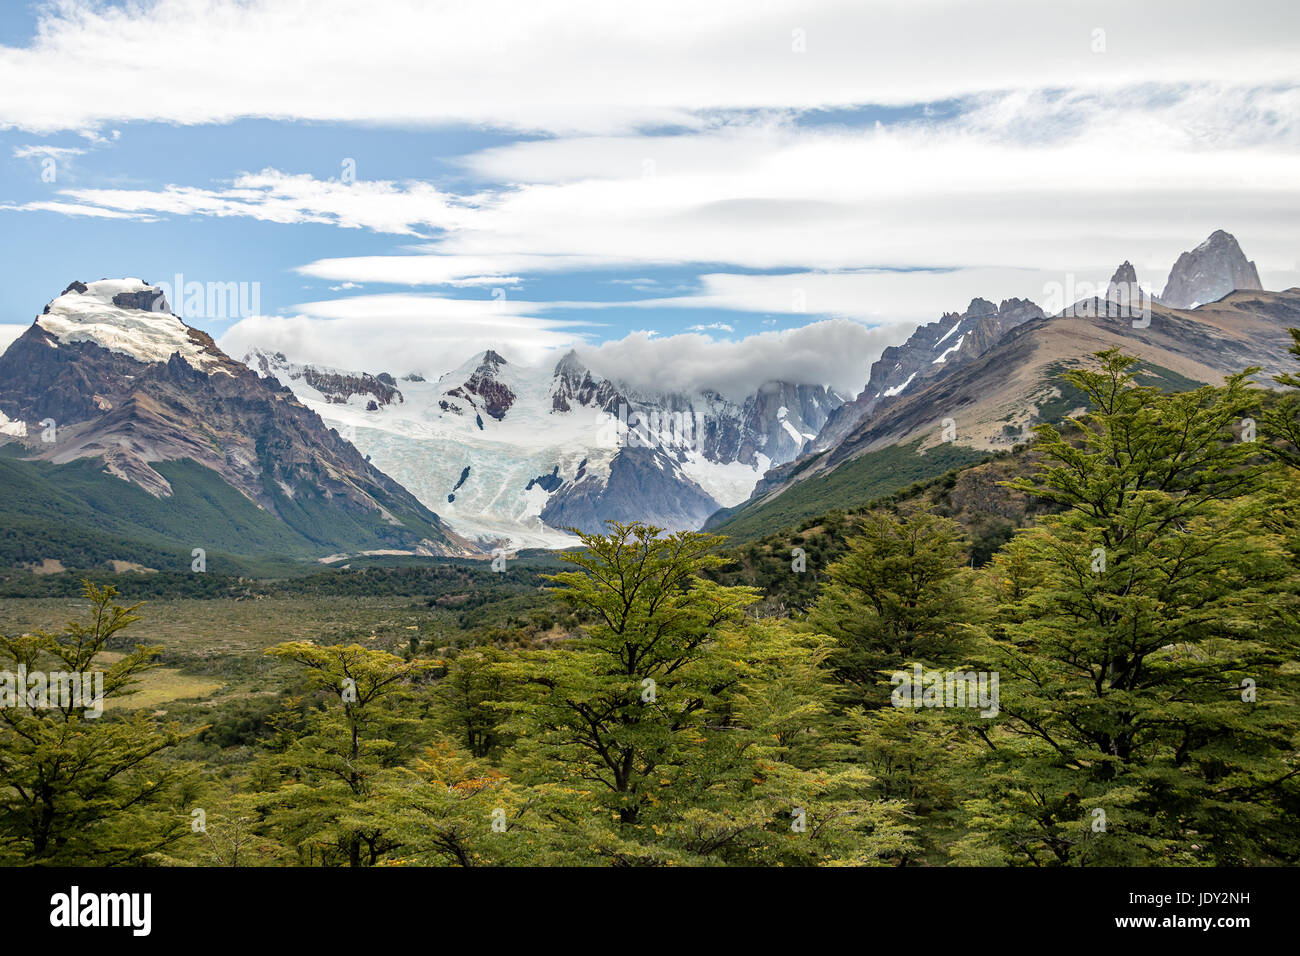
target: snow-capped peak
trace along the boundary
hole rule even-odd
[[[509,367],[513,368],[510,362],[494,350],[488,349],[469,358],[453,369],[439,377],[439,384],[449,388],[463,384],[476,376],[496,378],[503,368]]]
[[[472,409],[480,428],[483,428],[482,414],[501,422],[523,388],[527,387],[529,379],[494,350],[488,350],[475,356],[439,379],[438,386],[444,395],[439,404],[444,412],[463,413]]]
[[[145,363],[165,362],[176,352],[194,368],[210,372],[220,366],[219,358],[207,351],[201,339],[191,335],[191,329],[172,313],[161,291],[138,278],[102,279],[89,283],[73,282],[61,295],[50,302],[36,324],[60,343],[91,342],[111,351],[125,354]]]
[[[296,378],[309,370],[324,374],[332,374],[349,375],[354,373],[338,368],[310,363],[301,363],[290,360],[284,353],[255,346],[247,350],[241,361],[261,377],[276,377],[282,379],[286,376]]]

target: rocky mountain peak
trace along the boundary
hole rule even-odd
[[[575,350],[570,349],[557,363],[554,370],[551,391],[552,413],[568,412],[575,406],[593,407],[597,406],[616,413],[618,404],[624,401],[615,385],[604,379],[597,381],[587,367],[579,358]]]
[[[836,408],[810,446],[814,452],[831,447],[860,422],[875,414],[877,410],[903,394],[917,391],[931,380],[944,376],[987,352],[1007,332],[1028,321],[1045,317],[1042,308],[1028,299],[1008,298],[997,305],[980,297],[972,298],[964,313],[945,313],[938,321],[919,326],[903,345],[887,347],[871,368],[866,388],[853,400]]]
[[[560,358],[555,367],[554,376],[570,376],[574,374],[580,375],[587,371],[585,364],[579,359],[576,349],[571,349]]]
[[[481,428],[481,412],[500,422],[515,402],[517,396],[514,390],[499,378],[502,369],[510,365],[499,353],[489,349],[468,361],[457,370],[445,376],[443,380],[452,383],[452,387],[446,389],[439,404],[442,410],[459,414],[467,411],[463,406],[468,405],[478,415]]]
[[[0,357],[0,421],[24,424],[8,433],[20,439],[34,434],[34,424],[51,418],[58,424],[55,441],[24,441],[29,456],[62,464],[83,459],[103,462],[103,472],[133,484],[161,500],[174,496],[167,463],[184,461],[204,471],[201,481],[223,484],[278,521],[302,548],[413,546],[427,538],[450,553],[464,546],[444,532],[436,515],[370,463],[270,374],[296,367],[326,398],[357,385],[372,390],[374,408],[386,391],[401,401],[389,376],[353,381],[327,370],[289,365],[281,352],[250,353],[263,375],[224,354],[207,334],[189,326],[168,312],[161,292],[138,278],[71,284]]]
[[[1137,282],[1136,272],[1131,262],[1125,260],[1117,269],[1110,280],[1108,286],[1113,287],[1119,285],[1126,285],[1130,286]]]
[[[1186,309],[1217,300],[1235,290],[1259,290],[1263,288],[1254,262],[1247,259],[1235,238],[1224,230],[1216,230],[1196,248],[1179,256],[1171,272],[1161,297],[1163,304],[1175,308]]]
[[[1114,302],[1125,306],[1132,305],[1139,305],[1144,295],[1138,285],[1135,267],[1126,259],[1117,269],[1107,285],[1106,298],[1109,302]]]
[[[62,344],[89,343],[147,364],[166,362],[176,352],[193,367],[208,371],[220,370],[228,360],[208,336],[197,332],[172,313],[162,291],[137,278],[104,279],[89,283],[74,281],[57,297],[47,304],[33,325],[45,336],[46,343],[57,349]]]

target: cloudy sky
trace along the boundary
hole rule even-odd
[[[1024,0],[850,0],[846,2],[420,2],[165,0],[118,2],[7,3],[0,17],[1,334],[12,338],[71,280],[130,275],[156,282],[256,283],[255,315],[184,314],[236,356],[253,343],[333,366],[439,374],[484,347],[530,363],[575,345],[614,372],[674,386],[777,376],[859,389],[879,349],[975,297],[1043,299],[1046,282],[1104,281],[1124,258],[1158,292],[1175,257],[1220,227],[1236,235],[1269,289],[1300,285],[1300,5],[1290,0],[1087,2]]]

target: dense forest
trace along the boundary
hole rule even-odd
[[[11,865],[739,865],[1262,865],[1300,860],[1300,668],[1296,661],[1300,588],[1300,376],[1279,376],[1280,394],[1250,385],[1251,370],[1211,386],[1170,393],[1137,380],[1134,359],[1111,350],[1065,376],[1089,409],[1063,426],[1039,425],[1032,445],[856,509],[826,513],[782,534],[736,546],[718,535],[615,524],[549,568],[513,569],[509,578],[448,568],[375,570],[353,577],[359,592],[429,594],[413,613],[441,614],[439,627],[395,632],[385,641],[280,640],[262,654],[277,686],[187,718],[131,705],[131,696],[167,651],[131,639],[150,606],[123,602],[116,587],[86,582],[84,614],[63,628],[0,637],[0,671],[104,670],[105,715],[93,719],[75,707],[0,709],[0,862]],[[272,584],[212,578],[213,602],[283,590],[310,599],[343,578],[318,576]]]

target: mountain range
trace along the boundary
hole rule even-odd
[[[648,520],[671,530],[696,529],[721,506],[740,503],[767,469],[795,458],[844,399],[825,386],[770,382],[736,401],[711,390],[695,394],[644,392],[596,375],[571,350],[553,366],[520,366],[489,349],[435,380],[329,369],[292,363],[282,354],[253,349],[243,360],[258,373],[290,387],[299,399],[342,432],[373,461],[484,549],[567,546],[576,541],[566,529],[601,530],[608,520]],[[381,395],[374,386],[391,382],[397,387]]]
[[[831,508],[862,504],[871,497],[1029,439],[1033,424],[1058,421],[1082,407],[1082,400],[1060,378],[1063,371],[1110,347],[1142,358],[1142,381],[1175,390],[1221,381],[1223,376],[1254,365],[1263,369],[1257,380],[1265,385],[1288,364],[1289,328],[1300,327],[1300,288],[1275,293],[1259,289],[1258,278],[1233,237],[1220,231],[1178,260],[1165,287],[1181,296],[1207,300],[1193,308],[1171,308],[1162,296],[1131,303],[1125,298],[1137,281],[1132,264],[1123,262],[1109,284],[1106,297],[1090,297],[1049,316],[1032,303],[1012,299],[997,306],[977,298],[961,316],[951,315],[918,329],[903,346],[887,350],[872,368],[868,388],[841,407],[803,455],[766,473],[744,505],[715,513],[705,527],[740,538],[751,537]],[[1253,288],[1221,291],[1231,275],[1244,276]],[[961,327],[980,332],[949,355]]]
[[[919,328],[863,371],[866,385],[848,397],[822,384],[768,381],[747,395],[648,391],[598,374],[573,350],[552,364],[525,366],[489,349],[434,379],[384,370],[349,370],[296,362],[280,352],[254,348],[237,361],[172,313],[161,292],[138,278],[71,283],[0,357],[0,472],[9,493],[1,511],[0,564],[55,567],[188,565],[192,549],[340,562],[354,555],[479,556],[498,548],[570,547],[573,530],[598,531],[608,520],[645,520],[673,530],[711,527],[741,540],[968,463],[1027,439],[1032,424],[1064,418],[1081,404],[1059,374],[1102,348],[1116,347],[1141,357],[1144,380],[1175,390],[1213,381],[1249,365],[1280,371],[1292,327],[1300,326],[1300,290],[1266,292],[1233,236],[1219,230],[1177,260],[1159,297],[1139,292],[1137,270],[1124,261],[1103,293],[1051,314],[1027,299],[978,299]]]

